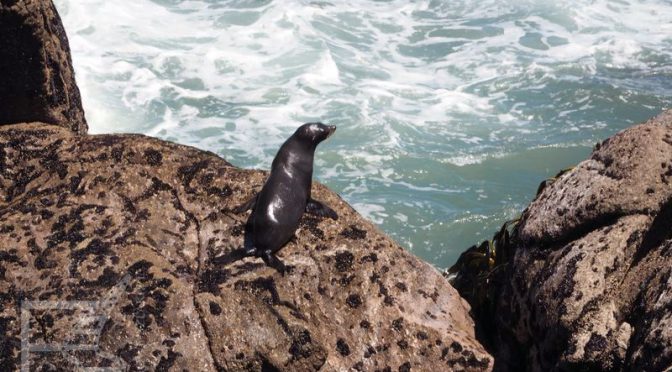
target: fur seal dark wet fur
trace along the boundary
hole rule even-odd
[[[246,239],[245,254],[262,258],[266,264],[276,269],[284,275],[286,267],[275,255],[294,235],[304,212],[334,219],[338,218],[336,212],[322,203],[311,198],[311,190],[314,153],[317,145],[335,132],[337,127],[318,123],[307,123],[299,127],[291,137],[284,142],[273,160],[270,175],[259,193],[247,202],[233,210],[237,213],[252,209],[246,225]]]

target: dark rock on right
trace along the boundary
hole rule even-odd
[[[575,370],[617,370],[662,371],[672,369],[672,110],[648,121],[621,132],[598,145],[590,157],[546,187],[526,209],[512,235],[514,253],[499,271],[489,309],[474,307],[477,325],[490,324],[480,336],[496,357],[495,370],[528,371]]]

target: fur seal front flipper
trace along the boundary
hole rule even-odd
[[[318,201],[311,198],[308,202],[306,206],[305,212],[322,217],[327,217],[337,221],[338,215],[334,210]]]
[[[253,209],[256,203],[259,194],[257,193],[245,203],[233,209],[233,213],[239,214],[251,209]]]
[[[267,265],[273,267],[284,275],[286,267],[275,255],[294,235],[304,212],[334,219],[339,218],[334,210],[311,198],[311,190],[314,152],[318,144],[334,133],[336,127],[317,123],[308,123],[301,126],[281,147],[273,161],[269,177],[259,193],[242,205],[232,210],[237,213],[252,209],[246,225],[246,255],[262,258]]]

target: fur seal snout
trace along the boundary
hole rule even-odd
[[[334,210],[316,200],[311,198],[311,190],[314,154],[317,145],[335,132],[337,127],[318,123],[307,123],[299,127],[291,137],[284,142],[273,160],[270,174],[260,192],[247,202],[234,210],[237,214],[252,208],[246,227],[246,255],[261,257],[267,265],[275,268],[283,274],[286,270],[285,266],[275,255],[294,235],[304,212],[334,219],[339,218]]]

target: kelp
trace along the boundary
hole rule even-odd
[[[495,314],[497,299],[501,285],[501,281],[511,276],[505,274],[519,244],[517,237],[517,228],[523,214],[505,222],[492,238],[470,247],[460,255],[456,263],[448,269],[444,271],[444,275],[457,290],[460,294],[472,307],[471,314],[478,324],[477,331],[480,335],[489,334],[488,329],[494,325],[492,318]],[[538,187],[535,199],[551,184],[575,167],[571,167],[562,170],[552,177],[541,182]],[[480,341],[488,347],[487,337],[479,337]]]

